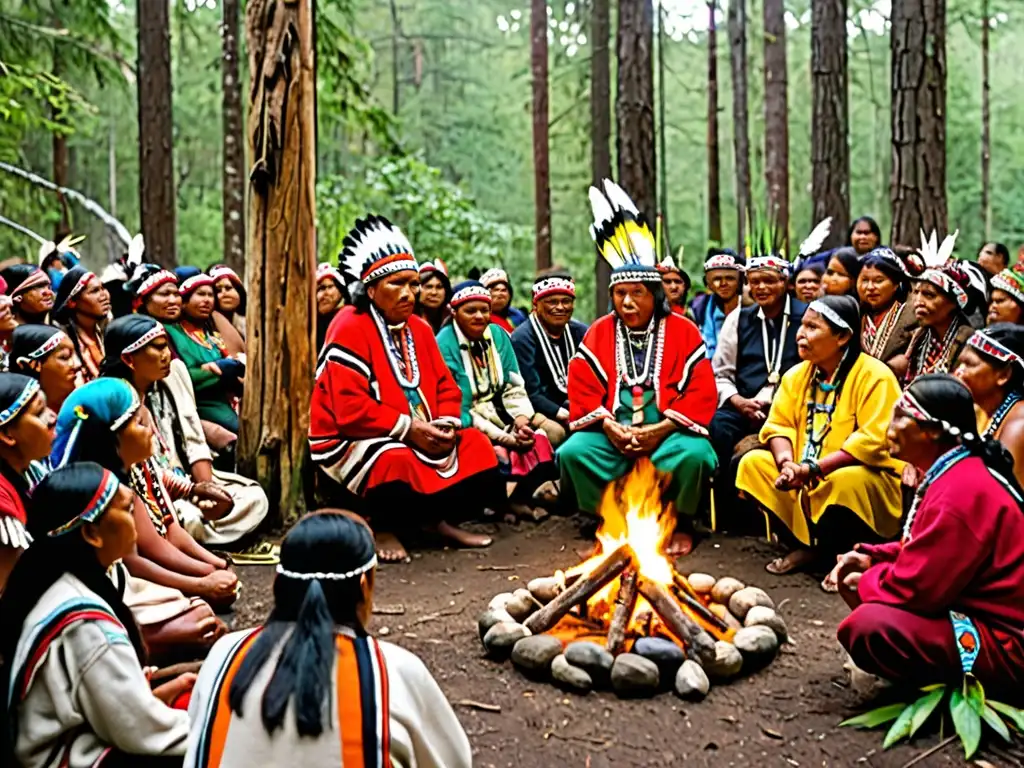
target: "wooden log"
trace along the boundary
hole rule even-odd
[[[638,574],[635,568],[631,568],[622,574],[612,617],[607,634],[606,649],[614,655],[620,651],[625,640],[628,627],[636,605],[638,596]]]
[[[533,634],[544,633],[552,627],[576,604],[584,603],[625,570],[632,561],[634,556],[631,548],[628,544],[624,544],[601,562],[589,576],[579,579],[544,607],[527,619],[524,625]]]
[[[669,631],[684,643],[690,657],[699,663],[704,664],[713,660],[715,652],[714,640],[698,623],[686,614],[666,587],[641,577],[639,581],[639,591],[658,615]]]
[[[690,590],[682,586],[679,580],[684,578],[677,575],[675,579],[676,588],[675,595],[683,605],[696,614],[712,628],[723,635],[716,639],[725,639],[724,635],[730,632],[729,626],[698,599],[692,596]]]

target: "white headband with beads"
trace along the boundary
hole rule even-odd
[[[324,572],[296,572],[285,569],[281,564],[276,565],[276,573],[287,578],[306,581],[317,580],[342,581],[359,576],[367,572],[376,566],[378,561],[375,553],[365,564],[349,571],[340,573]]]
[[[824,316],[834,325],[844,330],[853,332],[851,326],[837,313],[830,307],[820,300],[816,300],[811,302],[808,308]]]

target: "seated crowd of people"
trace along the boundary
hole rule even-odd
[[[412,543],[437,539],[461,547],[488,547],[493,540],[466,523],[539,518],[554,510],[578,514],[592,532],[605,495],[640,461],[650,461],[662,476],[662,500],[677,516],[669,553],[685,555],[707,529],[763,530],[789,551],[765,566],[773,575],[818,568],[825,592],[839,593],[852,610],[837,634],[858,667],[900,683],[931,684],[973,674],[991,691],[1019,694],[1024,672],[1024,266],[1011,267],[1005,246],[986,244],[976,262],[955,258],[955,238],[932,235],[915,248],[884,246],[874,220],[857,219],[843,248],[823,250],[830,222],[819,223],[790,258],[772,238],[756,232],[745,254],[712,248],[704,264],[704,291],[689,301],[690,278],[671,256],[660,259],[651,230],[622,188],[607,180],[590,191],[594,244],[611,269],[607,311],[589,326],[574,318],[576,288],[571,273],[558,267],[535,276],[529,314],[516,307],[512,278],[500,267],[454,283],[440,258],[418,264],[406,235],[382,216],[361,218],[345,239],[337,264],[320,264],[315,274],[317,359],[308,434],[321,510],[303,518],[277,547],[259,539],[269,503],[260,486],[236,472],[234,451],[245,378],[245,290],[238,276],[226,266],[169,270],[143,262],[99,277],[78,264],[62,270],[16,264],[0,273],[0,344],[7,368],[0,378],[0,680],[5,683],[0,758],[21,766],[267,766],[298,762],[462,767],[472,763],[469,741],[438,685],[416,656],[367,633],[378,562],[407,562]],[[257,628],[229,634],[224,618],[240,590],[233,563],[276,565],[272,610]],[[155,667],[206,658],[199,672],[161,678]]]

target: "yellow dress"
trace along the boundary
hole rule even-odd
[[[805,546],[813,542],[806,517],[816,524],[829,506],[840,505],[853,511],[879,535],[889,539],[898,533],[901,514],[901,475],[904,464],[890,457],[886,437],[894,406],[901,393],[896,377],[886,364],[862,353],[847,375],[817,459],[842,450],[859,460],[859,465],[839,469],[829,474],[815,488],[781,492],[773,485],[779,473],[770,450],[757,450],[744,455],[738,467],[737,488],[777,516]],[[784,374],[759,438],[765,445],[772,437],[787,437],[793,445],[795,461],[802,460],[807,442],[807,416],[814,366],[806,361]],[[826,429],[826,415],[818,413],[815,417],[815,429],[819,433]],[[831,402],[833,396],[818,392],[817,403]]]

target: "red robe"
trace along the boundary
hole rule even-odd
[[[973,672],[987,686],[1024,685],[1024,512],[1004,487],[986,470],[981,458],[970,457],[958,462],[931,484],[915,515],[909,537],[902,542],[860,546],[876,563],[862,575],[857,592],[863,603],[840,625],[839,638],[861,668],[891,679],[923,684],[961,678],[962,672],[948,611],[962,613],[973,621],[981,637],[981,651]]]
[[[474,429],[460,429],[455,449],[447,456],[432,458],[403,442],[412,420],[411,406],[394,372],[385,346],[372,315],[349,306],[340,311],[329,326],[319,360],[311,404],[309,439],[312,457],[331,477],[359,496],[384,483],[401,482],[417,493],[431,494],[443,491],[480,472],[496,467],[496,459],[486,436]],[[418,390],[429,420],[444,420],[461,427],[462,394],[445,364],[429,324],[415,315],[409,319],[420,378]]]
[[[657,410],[681,427],[704,435],[716,408],[717,394],[711,363],[706,356],[706,349],[697,326],[689,320],[677,314],[670,314],[659,321],[653,365]],[[570,429],[575,430],[586,428],[606,418],[613,418],[618,407],[622,372],[618,370],[616,348],[616,315],[612,313],[599,319],[589,328],[576,354],[569,363],[568,398],[570,405]]]

